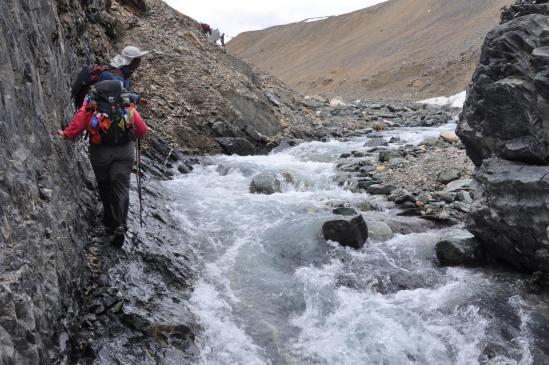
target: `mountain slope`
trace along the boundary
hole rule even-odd
[[[228,44],[229,51],[250,61],[261,69],[272,73],[300,92],[310,94],[320,93],[330,96],[335,96],[395,99],[418,99],[438,95],[449,95],[462,91],[468,82],[479,57],[481,44],[486,33],[498,22],[500,9],[513,1],[507,0],[480,1],[476,0],[392,0],[373,7],[311,23],[295,23],[241,34]]]

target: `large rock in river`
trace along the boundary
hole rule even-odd
[[[549,14],[549,8],[544,4],[536,5],[536,11],[532,11],[534,0],[519,1],[503,14],[503,23],[489,33],[483,48],[480,63],[474,75],[459,123],[457,132],[465,146],[468,154],[478,168],[474,178],[475,198],[468,221],[468,229],[484,242],[485,248],[494,255],[521,269],[532,271],[539,270],[549,272]]]
[[[269,195],[274,193],[281,192],[281,181],[276,173],[268,171],[259,174],[254,177],[250,185],[250,192],[252,193],[265,194]]]
[[[361,214],[349,220],[335,220],[324,223],[322,230],[325,239],[337,242],[344,246],[348,246],[357,249],[363,247],[368,237],[368,228]]]
[[[441,241],[436,244],[435,248],[437,259],[441,266],[466,266],[473,267],[482,265],[485,260],[484,250],[480,241],[474,238],[454,238]]]

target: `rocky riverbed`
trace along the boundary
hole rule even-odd
[[[255,364],[290,363],[351,364],[414,361],[420,363],[542,363],[547,360],[546,335],[548,311],[535,279],[488,261],[482,247],[463,228],[464,218],[472,200],[470,181],[472,166],[463,162],[465,151],[452,133],[459,110],[414,106],[408,111],[410,118],[392,126],[382,117],[377,120],[384,128],[376,127],[369,121],[355,116],[356,130],[344,129],[356,109],[369,114],[386,113],[397,105],[383,104],[372,109],[358,103],[344,106],[318,106],[323,114],[345,114],[343,126],[331,125],[341,132],[340,137],[281,145],[267,155],[243,156],[213,156],[204,159],[188,174],[175,176],[165,186],[171,199],[170,212],[183,232],[195,238],[191,244],[196,251],[199,263],[190,308],[201,328],[195,334],[196,362],[204,364],[219,363]],[[433,115],[448,115],[429,127],[413,126],[424,114]],[[397,332],[399,341],[386,341]]]

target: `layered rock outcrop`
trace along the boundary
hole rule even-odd
[[[69,96],[70,77],[79,65],[77,54],[93,54],[92,40],[98,45],[108,42],[107,34],[113,31],[107,18],[99,16],[98,9],[105,10],[106,1],[100,0],[87,1],[82,7],[78,1],[66,0],[31,2],[10,0],[0,2],[0,364],[42,364],[53,363],[64,360],[74,320],[78,313],[85,272],[83,249],[86,243],[86,234],[95,217],[94,181],[82,145],[73,146],[63,143],[55,136],[55,132],[71,114]],[[88,32],[86,23],[93,28],[94,32]]]
[[[482,51],[481,60],[468,91],[468,95],[459,123],[457,132],[465,145],[469,156],[477,167],[475,178],[476,191],[468,225],[469,230],[483,241],[488,251],[493,255],[521,269],[529,271],[549,271],[549,61],[549,5],[544,2],[520,0],[502,14],[502,23],[488,34]]]

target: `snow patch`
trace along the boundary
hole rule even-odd
[[[444,96],[427,99],[419,101],[417,103],[424,104],[434,105],[441,106],[449,106],[458,108],[462,108],[466,98],[466,91],[457,94],[449,97],[444,97]]]

